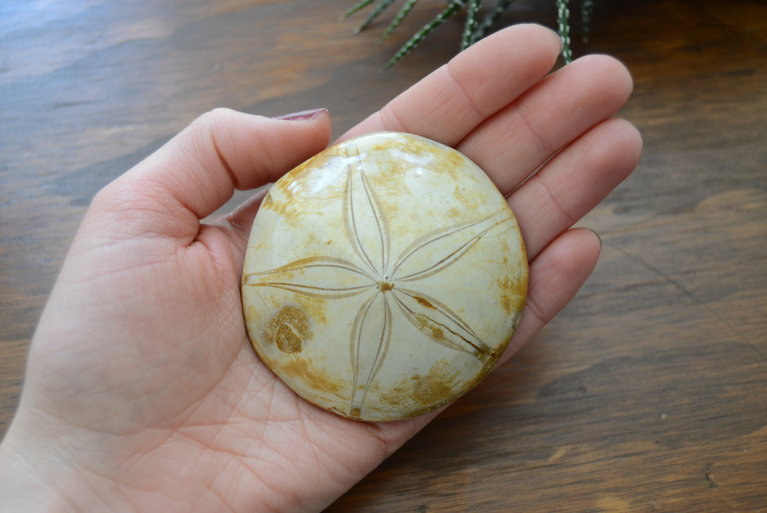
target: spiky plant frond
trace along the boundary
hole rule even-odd
[[[557,19],[559,34],[562,41],[562,57],[566,63],[570,63],[572,60],[572,53],[570,45],[569,26],[569,13],[568,0],[556,0],[557,14]]]
[[[462,50],[473,44],[486,35],[505,11],[510,7],[514,0],[497,0],[494,6],[482,15],[482,0],[448,0],[447,5],[432,19],[424,25],[403,45],[399,49],[387,64],[386,68],[391,67],[414,49],[428,34],[461,9],[465,7],[466,14],[459,47]],[[570,17],[569,0],[555,0],[558,31],[563,43],[562,55],[565,62],[569,63],[572,59],[572,52],[570,42]],[[344,14],[345,18],[375,3],[373,10],[357,28],[356,32],[362,31],[377,19],[393,4],[396,0],[360,0]],[[385,30],[381,39],[387,39],[411,12],[419,0],[405,0],[403,4]],[[590,24],[595,0],[581,0],[581,16],[583,23],[583,33],[584,43],[588,40]]]
[[[394,18],[387,28],[382,37],[382,39],[388,38],[410,12],[419,0],[407,0],[402,7],[395,16]]]
[[[490,10],[479,24],[473,35],[471,43],[473,43],[484,37],[500,17],[510,6],[515,0],[498,0],[494,8]]]
[[[582,34],[582,40],[584,44],[587,44],[589,40],[591,21],[591,17],[593,12],[594,6],[594,0],[583,0],[581,6]]]
[[[362,24],[358,26],[355,30],[358,33],[366,28],[384,12],[387,8],[393,4],[395,0],[381,0],[372,13],[369,14]]]
[[[436,16],[415,33],[395,54],[390,60],[385,67],[387,69],[394,65],[417,46],[428,34],[456,12],[468,1],[466,0],[450,0],[446,7]]]
[[[481,5],[481,0],[470,0],[468,6],[466,17],[462,34],[461,47],[461,51],[467,48],[474,42],[474,34],[477,29],[479,12]]]
[[[343,17],[345,18],[350,16],[361,10],[374,2],[376,0],[360,0],[359,2],[352,6],[349,10],[344,13]]]

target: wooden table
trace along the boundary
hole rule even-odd
[[[622,115],[639,125],[647,145],[638,171],[583,222],[601,232],[605,250],[596,272],[572,304],[529,346],[328,509],[333,512],[748,512],[767,511],[767,5],[761,0],[731,2],[666,0],[649,2],[597,2],[590,45],[576,44],[575,52],[610,52],[626,62],[636,78],[636,92]],[[446,24],[412,55],[388,73],[379,72],[390,55],[443,2],[427,0],[389,43],[378,44],[381,26],[354,37],[354,21],[340,21],[338,16],[351,1],[180,0],[3,2],[0,12],[0,433],[7,427],[18,399],[28,341],[80,219],[93,193],[205,111],[218,105],[271,115],[321,106],[331,109],[337,135],[453,54],[461,28],[459,19]],[[532,20],[554,22],[552,1],[526,2],[505,16],[503,23]]]

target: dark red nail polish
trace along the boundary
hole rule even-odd
[[[276,116],[272,119],[295,121],[308,121],[313,120],[320,116],[322,113],[327,112],[327,108],[315,108],[317,109],[312,109]]]

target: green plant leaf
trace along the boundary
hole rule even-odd
[[[469,0],[451,0],[449,3],[437,16],[427,23],[408,40],[397,52],[390,60],[384,68],[387,69],[394,65],[417,46],[429,33],[451,16]]]
[[[568,0],[556,0],[557,14],[557,19],[559,34],[563,44],[562,55],[565,62],[569,64],[572,60],[572,53],[570,45],[569,26],[569,15]]]
[[[515,0],[499,0],[494,8],[486,14],[482,21],[479,24],[472,36],[471,43],[472,44],[485,36],[488,31],[495,23],[498,19],[509,7]]]
[[[484,37],[506,10],[510,7],[514,0],[497,0],[493,8],[480,17],[483,5],[482,0],[449,0],[444,8],[430,21],[423,26],[403,45],[399,49],[386,65],[385,69],[390,68],[410,52],[432,31],[461,8],[466,6],[466,17],[461,35],[460,48],[465,49]],[[570,63],[572,59],[570,32],[570,21],[569,0],[555,0],[557,15],[557,27],[562,43],[562,57],[566,63]],[[418,0],[406,0],[380,38],[387,39],[411,12]],[[588,40],[592,14],[594,7],[594,0],[582,0],[580,6],[581,16],[583,24],[583,38],[585,44]],[[393,4],[395,0],[378,0],[375,8],[354,32],[359,32],[365,29]],[[376,0],[360,0],[343,16],[347,17],[376,2]]]
[[[361,0],[346,12],[344,13],[343,18],[346,18],[354,14],[360,10],[366,7],[374,2],[374,0]]]
[[[405,4],[401,8],[396,15],[384,33],[381,38],[384,39],[388,38],[410,12],[419,0],[407,0]]]
[[[593,12],[594,6],[594,0],[583,0],[581,7],[582,31],[582,40],[584,44],[588,43],[589,39],[591,24],[591,17]]]
[[[362,24],[355,29],[355,32],[359,33],[366,28],[388,8],[396,0],[381,0],[372,13],[364,20]]]
[[[473,42],[473,35],[477,28],[478,22],[478,16],[481,4],[481,0],[470,0],[469,3],[461,41],[461,51],[469,47]]]

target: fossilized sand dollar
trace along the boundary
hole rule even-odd
[[[387,421],[415,416],[453,401],[481,380],[504,350],[520,318],[527,290],[527,259],[516,219],[501,194],[481,169],[457,151],[424,138],[403,133],[379,132],[349,140],[327,149],[286,174],[268,192],[255,219],[247,249],[242,284],[244,311],[250,339],[262,361],[294,391],[314,404],[347,417],[375,421]]]

